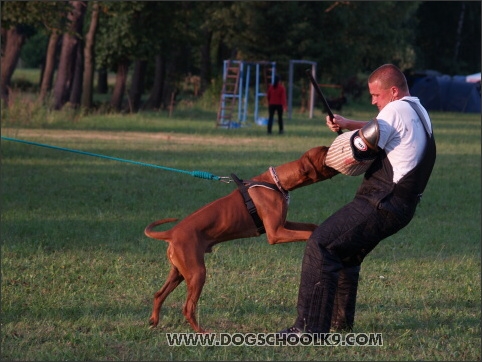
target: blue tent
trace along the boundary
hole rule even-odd
[[[480,82],[467,82],[467,76],[461,76],[435,75],[429,75],[414,81],[410,89],[411,95],[419,98],[421,102],[427,110],[472,113],[481,113],[481,87]]]

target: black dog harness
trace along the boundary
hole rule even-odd
[[[252,187],[264,187],[276,191],[281,191],[277,186],[277,185],[265,182],[255,181],[244,181],[239,179],[235,174],[231,174],[231,177],[237,185],[240,192],[243,198],[248,211],[253,219],[259,233],[263,235],[266,231],[263,223],[261,219],[258,214],[256,207],[249,194],[248,189]]]

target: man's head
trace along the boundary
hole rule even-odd
[[[399,68],[391,64],[385,64],[376,69],[370,76],[368,79],[368,86],[370,94],[372,98],[372,104],[377,106],[380,112],[390,101],[397,100],[410,95],[406,79],[404,75]]]

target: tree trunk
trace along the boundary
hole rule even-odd
[[[62,108],[62,107],[69,97],[69,93],[72,79],[76,56],[76,47],[79,42],[78,36],[69,34],[79,34],[82,27],[83,16],[85,12],[85,3],[81,1],[71,1],[73,8],[72,12],[69,12],[68,19],[71,21],[70,32],[63,35],[62,40],[62,46],[58,70],[53,93],[54,99],[54,109],[58,110]]]
[[[85,37],[84,60],[83,88],[81,104],[84,108],[91,109],[93,102],[93,90],[94,64],[94,51],[95,37],[99,16],[99,6],[97,1],[92,4],[92,11],[91,20],[90,24],[89,29]]]
[[[461,1],[461,9],[459,15],[457,30],[455,40],[456,38],[454,50],[453,61],[454,65],[456,65],[458,60],[459,54],[459,50],[461,42],[462,36],[462,31],[464,22],[465,12],[465,2]]]
[[[98,70],[97,92],[101,94],[107,94],[108,90],[108,74],[107,69],[103,68]]]
[[[71,77],[68,73],[73,60],[72,54],[74,46],[68,41],[69,36],[65,33],[62,37],[62,45],[58,69],[53,91],[54,105],[55,110],[61,109],[66,100],[66,94],[69,87],[68,80]]]
[[[163,85],[163,97],[161,101],[161,108],[165,109],[170,107],[179,92],[173,75],[177,73],[178,55],[173,55],[173,57],[171,53],[172,58],[166,64],[166,71],[164,80]]]
[[[134,67],[131,84],[131,88],[129,94],[129,100],[130,112],[135,113],[139,111],[141,102],[141,97],[143,93],[144,89],[144,82],[147,66],[147,60],[135,60]]]
[[[128,70],[128,63],[129,62],[125,61],[118,64],[116,79],[114,87],[113,94],[111,100],[111,105],[115,110],[120,111],[122,105],[125,89]]]
[[[42,80],[40,88],[39,100],[43,103],[48,93],[51,89],[52,85],[53,76],[55,68],[55,60],[57,47],[60,36],[55,30],[50,36],[46,54],[44,71],[42,76]]]
[[[3,49],[1,60],[1,74],[0,87],[1,99],[5,102],[5,106],[8,106],[8,99],[10,82],[20,56],[20,52],[25,40],[25,35],[20,31],[19,27],[12,27],[5,32],[5,45],[2,44]]]
[[[166,66],[165,58],[161,55],[157,55],[155,59],[155,68],[154,83],[152,87],[150,96],[144,107],[144,108],[149,109],[160,109],[161,103],[163,96],[163,89],[165,80]]]
[[[204,43],[201,48],[201,67],[200,71],[201,85],[201,93],[203,93],[210,84],[211,80],[211,48],[212,38],[213,34],[212,31],[205,31],[204,36]]]
[[[229,49],[228,48],[224,42],[223,38],[219,38],[221,39],[218,39],[216,55],[216,61],[215,68],[219,67],[222,69],[224,62],[224,60],[229,59],[230,59]]]
[[[76,47],[76,53],[75,68],[73,72],[74,74],[71,87],[69,101],[72,107],[76,108],[80,105],[80,101],[82,92],[82,86],[84,66],[83,51],[83,43],[80,39]]]

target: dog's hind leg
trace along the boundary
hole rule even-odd
[[[206,277],[206,270],[204,262],[204,253],[207,247],[199,240],[191,241],[187,235],[176,235],[169,244],[167,251],[167,256],[172,266],[167,279],[164,285],[159,291],[155,293],[152,312],[149,322],[152,327],[158,326],[161,306],[166,298],[184,279],[187,285],[187,298],[183,308],[183,313],[185,317],[195,331],[200,333],[204,332],[198,324],[195,316],[196,308]],[[189,240],[185,243],[178,240]],[[199,247],[193,247],[194,244]]]
[[[177,247],[170,255],[171,262],[176,266],[185,279],[187,287],[187,294],[186,301],[183,307],[183,313],[186,319],[194,330],[199,333],[203,333],[204,331],[199,325],[196,319],[196,309],[206,278],[206,271],[204,259],[204,248],[193,248],[190,243],[183,247]],[[201,243],[196,241],[195,245],[199,245]]]
[[[197,265],[195,271],[190,274],[186,279],[187,289],[188,289],[186,302],[183,309],[183,313],[193,329],[199,333],[203,333],[206,331],[200,327],[197,321],[196,316],[196,310],[197,304],[201,294],[206,278],[206,270],[203,261],[202,265]]]
[[[177,268],[172,264],[169,274],[165,283],[159,291],[155,293],[154,298],[152,313],[149,322],[151,328],[157,327],[159,320],[159,316],[161,307],[163,303],[167,297],[184,279],[184,278]]]

